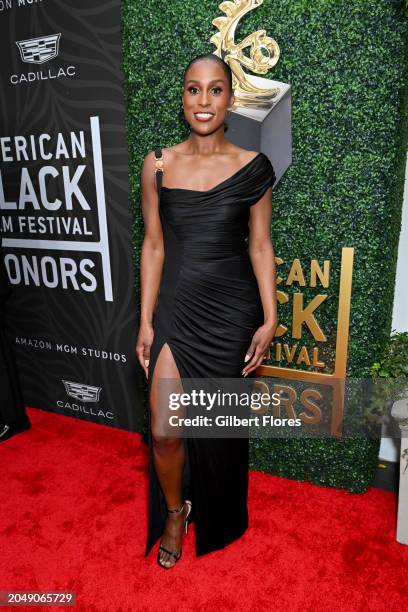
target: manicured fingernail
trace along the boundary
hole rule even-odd
[[[244,361],[245,362],[246,362],[250,359],[250,355],[248,354],[246,354]]]
[[[144,362],[146,367],[148,367],[149,363],[149,360],[145,360]]]

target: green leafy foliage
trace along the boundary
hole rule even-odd
[[[370,371],[373,377],[386,378],[404,378],[408,376],[408,332],[399,332],[393,331],[389,343],[385,346],[380,359],[373,364]]]
[[[331,259],[333,274],[327,306],[321,311],[319,322],[332,343],[336,329],[338,269],[342,246],[355,247],[349,350],[349,376],[369,378],[371,366],[388,342],[390,334],[407,144],[408,23],[400,0],[335,0],[265,0],[261,6],[244,17],[237,27],[236,42],[260,28],[276,39],[281,49],[280,62],[266,77],[291,84],[293,161],[288,170],[274,190],[272,238],[277,255],[283,259],[282,276],[296,256],[305,265],[312,259]],[[217,31],[210,21],[221,14],[218,0],[173,0],[167,3],[160,0],[122,0],[123,52],[132,209],[134,213],[133,231],[135,272],[135,290],[139,296],[140,251],[143,238],[143,226],[140,204],[140,169],[145,154],[157,145],[170,146],[187,138],[188,130],[181,112],[182,75],[185,65],[197,54],[215,50],[209,39]],[[379,442],[374,440],[293,439],[251,440],[251,467],[293,478],[360,491],[369,485],[377,463]],[[291,312],[284,304],[279,312],[290,330]],[[301,341],[308,345],[312,342],[307,331]]]
[[[408,394],[408,332],[392,332],[389,343],[385,346],[379,359],[371,366],[371,373],[378,388],[377,396],[385,401],[390,410],[393,403],[399,399],[406,398]]]

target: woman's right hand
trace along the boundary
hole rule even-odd
[[[147,323],[142,323],[140,326],[136,346],[136,351],[138,358],[139,362],[143,369],[147,379],[148,377],[148,369],[150,357],[150,349],[153,342],[153,337],[154,333],[152,324]]]

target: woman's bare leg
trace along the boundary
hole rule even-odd
[[[167,504],[168,509],[180,509],[183,503],[182,494],[182,480],[185,455],[183,440],[180,434],[167,435],[164,429],[169,416],[168,401],[166,402],[164,390],[171,387],[171,391],[183,392],[179,372],[168,344],[164,343],[156,362],[151,383],[150,403],[154,466]],[[161,541],[164,548],[178,553],[181,547],[182,535],[185,516],[187,511],[187,506],[182,513],[168,513],[165,529]],[[175,558],[164,551],[160,551],[160,560],[163,565],[170,568],[176,562]],[[160,383],[159,379],[172,379],[168,381]]]

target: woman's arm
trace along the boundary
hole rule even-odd
[[[264,323],[257,331],[247,352],[249,359],[242,372],[245,376],[262,364],[263,358],[271,343],[277,327],[277,308],[276,275],[275,256],[270,234],[272,215],[272,190],[270,186],[261,199],[254,205],[250,207],[249,232],[249,254],[258,285],[264,313]]]
[[[147,378],[150,353],[150,348],[153,341],[153,332],[152,321],[159,290],[164,260],[163,234],[159,212],[159,199],[156,186],[155,167],[155,159],[154,152],[150,151],[144,158],[141,173],[141,202],[144,227],[144,238],[141,253],[140,275],[141,289],[141,307],[140,326],[136,348],[139,361],[144,370]]]

